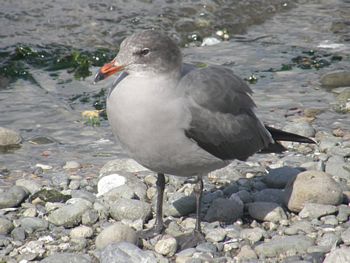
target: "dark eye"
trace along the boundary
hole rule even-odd
[[[150,51],[149,48],[145,48],[140,51],[140,55],[144,56],[148,54],[149,54]]]

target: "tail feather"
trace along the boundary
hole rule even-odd
[[[316,142],[313,140],[309,138],[299,135],[292,133],[287,132],[271,127],[265,125],[265,127],[270,133],[275,141],[287,141],[303,143],[315,144]]]

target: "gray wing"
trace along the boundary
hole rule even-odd
[[[256,116],[253,110],[255,105],[250,95],[252,91],[244,81],[238,77],[234,75],[232,71],[226,68],[218,66],[213,66],[201,69],[195,69],[188,72],[182,78],[179,83],[178,88],[190,100],[190,109],[192,116],[190,127],[184,131],[186,136],[196,141],[199,146],[213,155],[221,159],[226,160],[237,159],[244,160],[253,154],[266,147],[273,142],[270,134]]]

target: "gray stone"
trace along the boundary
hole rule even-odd
[[[231,184],[224,188],[223,191],[224,195],[227,196],[231,196],[233,194],[238,192],[239,191],[239,187],[238,187],[237,183],[231,183]]]
[[[44,263],[63,263],[61,262],[68,263],[90,263],[92,262],[91,258],[87,255],[74,253],[55,253],[46,258],[39,262]]]
[[[96,238],[95,243],[97,248],[99,249],[103,249],[109,245],[109,244],[116,243],[124,241],[129,242],[135,244],[137,243],[137,236],[135,231],[131,228],[130,227],[119,222],[117,222],[102,230]]]
[[[325,252],[328,252],[340,242],[340,237],[336,233],[330,232],[325,232],[317,241],[317,245],[323,247]]]
[[[174,255],[177,249],[177,242],[175,238],[171,236],[167,235],[165,235],[155,244],[154,249],[156,252],[162,255],[170,257]]]
[[[0,209],[5,208],[10,208],[15,207],[21,204],[24,200],[24,199],[28,197],[28,192],[22,187],[18,186],[14,186],[12,187],[6,191],[0,194]]]
[[[266,232],[265,230],[255,227],[257,228],[253,228],[243,229],[240,234],[240,237],[243,239],[249,240],[253,244],[262,239]]]
[[[335,215],[326,215],[328,216],[324,216],[320,218],[322,222],[326,225],[330,225],[334,226],[338,225],[339,222],[338,221]]]
[[[84,212],[82,216],[82,224],[87,225],[92,225],[97,222],[98,218],[99,220],[99,215],[97,211],[93,210],[88,210]]]
[[[99,259],[100,259],[100,263],[138,263],[145,262],[149,263],[158,262],[154,254],[150,251],[144,251],[139,248],[135,245],[125,242],[120,242],[118,243],[110,244],[101,251]]]
[[[226,235],[226,231],[223,228],[220,227],[212,229],[207,231],[205,235],[206,240],[210,241],[211,242],[219,242],[224,240]]]
[[[217,247],[213,244],[209,242],[204,242],[206,243],[202,243],[196,246],[196,251],[203,252],[211,253],[213,254],[217,252]]]
[[[81,225],[83,226],[79,226],[72,229],[70,233],[70,237],[73,239],[88,238],[90,238],[93,234],[93,229],[90,227],[85,226]]]
[[[242,246],[238,254],[237,253],[237,258],[239,262],[255,262],[253,261],[249,261],[252,260],[257,259],[257,255],[253,249],[249,246],[247,245],[243,245],[245,246]]]
[[[37,192],[41,189],[41,185],[38,183],[32,180],[24,179],[19,179],[17,180],[16,181],[16,185],[22,187],[28,191],[29,193],[33,194]]]
[[[103,200],[107,203],[112,204],[118,200],[122,198],[127,199],[132,199],[136,197],[136,195],[132,188],[129,186],[125,184],[114,188],[103,194]]]
[[[321,77],[321,83],[323,86],[332,87],[343,87],[350,86],[350,71],[344,70],[337,70],[335,71],[329,72],[325,74]]]
[[[6,235],[8,234],[13,230],[14,226],[11,221],[5,218],[0,217],[0,235]]]
[[[278,222],[283,219],[287,219],[287,217],[282,207],[275,203],[267,202],[256,202],[248,204],[248,211],[249,215],[253,218],[261,221]]]
[[[110,214],[112,218],[119,221],[125,219],[134,220],[141,219],[144,221],[150,217],[151,215],[151,205],[143,201],[139,200],[121,198],[121,199],[117,200],[114,204],[110,205]]]
[[[75,190],[76,190],[80,188],[80,180],[71,180],[68,187],[70,188],[68,189]]]
[[[303,208],[300,212],[299,215],[301,218],[305,218],[316,219],[320,218],[321,216],[333,214],[337,211],[337,207],[332,205],[326,205],[314,203],[306,203]]]
[[[194,196],[186,196],[184,193],[176,192],[170,195],[168,200],[164,203],[164,214],[167,216],[172,216],[176,217],[185,216],[195,211],[196,209],[196,201]]]
[[[303,220],[299,221],[297,221],[293,223],[290,227],[286,228],[284,232],[287,235],[295,235],[299,233],[300,232],[304,232],[302,233],[308,234],[314,231],[312,224],[309,221]]]
[[[348,247],[343,247],[341,248],[337,248],[331,251],[326,257],[323,263],[346,263],[350,262],[350,248]]]
[[[342,203],[343,197],[343,192],[339,184],[333,180],[331,176],[323,172],[317,171],[304,171],[306,172],[299,173],[295,179],[295,180],[289,182],[285,189],[286,193],[285,203],[289,210],[296,212],[300,212],[304,207],[306,203],[313,203],[333,205],[338,205]]]
[[[316,132],[315,130],[310,123],[302,120],[296,120],[293,122],[291,122],[286,125],[283,129],[284,131],[293,133],[298,134],[302,136],[309,137],[314,137]]]
[[[231,223],[242,217],[243,213],[243,209],[244,207],[243,202],[239,199],[229,199],[219,198],[215,200],[214,200],[208,210],[205,216],[204,220],[210,222],[216,221],[225,222],[231,222]]]
[[[132,159],[115,159],[117,160],[112,160],[107,162],[101,169],[100,172],[100,176],[101,176],[121,171],[132,173],[136,173],[144,171],[149,171],[148,169],[142,166]]]
[[[80,162],[79,164],[77,161],[67,161],[63,167],[63,168],[68,170],[73,169],[77,169],[81,168]]]
[[[48,222],[45,220],[40,218],[34,217],[25,217],[20,219],[20,223],[23,228],[26,232],[26,233],[30,234],[36,231],[45,230],[48,228]]]
[[[244,177],[236,168],[236,164],[235,163],[231,163],[231,164],[221,169],[215,170],[211,172],[208,174],[208,178],[212,183],[221,184],[228,184],[232,183],[232,182]]]
[[[267,186],[274,188],[284,188],[290,180],[294,179],[300,172],[300,170],[292,167],[285,166],[283,167],[278,168],[274,169],[271,169],[267,175],[263,177],[263,182],[265,182]]]
[[[297,235],[295,236],[277,236],[271,240],[265,242],[258,245],[254,248],[255,252],[257,253],[259,257],[277,257],[282,254],[292,255],[305,253],[309,247],[313,246],[313,240],[305,236]]]
[[[68,204],[51,212],[48,217],[49,222],[50,222],[57,226],[72,227],[76,225],[80,224],[82,217],[83,213],[92,207],[92,203],[84,199],[79,198],[75,198],[67,201]]]
[[[344,222],[348,220],[350,213],[350,207],[347,205],[346,205],[343,204],[338,207],[338,213],[337,218],[339,222]]]
[[[23,228],[21,227],[17,227],[12,230],[11,235],[14,240],[20,241],[24,241],[26,237],[26,234]]]
[[[280,205],[284,203],[284,196],[285,194],[283,190],[279,189],[267,188],[253,194],[253,198],[255,202],[271,202],[275,203],[280,204]]]
[[[253,201],[253,197],[252,197],[251,193],[246,190],[241,190],[236,193],[234,193],[234,195],[238,196],[240,200],[244,203],[249,203]]]
[[[64,173],[55,173],[50,177],[51,183],[52,185],[57,187],[66,188],[68,186],[69,180],[68,175]]]
[[[0,147],[4,147],[18,145],[21,141],[22,140],[20,134],[17,132],[16,131],[1,127],[0,128]]]
[[[318,145],[319,151],[322,152],[326,152],[337,145],[341,140],[341,138],[328,135],[324,135],[326,136],[322,136]]]
[[[345,162],[344,158],[341,156],[332,156],[327,160],[326,165],[326,173],[328,173],[332,175],[337,177],[346,179],[346,180],[350,181],[350,164]]]
[[[72,198],[79,198],[87,200],[92,203],[95,201],[96,197],[94,194],[85,190],[72,190],[71,193]]]
[[[341,238],[344,243],[344,244],[349,246],[350,244],[350,228],[347,229],[341,233]]]

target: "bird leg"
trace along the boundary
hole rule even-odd
[[[188,248],[194,247],[201,243],[205,242],[205,239],[203,234],[201,230],[201,203],[203,188],[203,182],[202,177],[198,176],[197,182],[194,188],[194,191],[196,199],[196,223],[194,231],[192,233],[178,237],[178,239],[177,240],[181,250]]]
[[[147,239],[151,238],[163,232],[164,228],[165,230],[163,219],[163,200],[165,185],[165,177],[163,173],[158,173],[156,185],[157,189],[157,193],[156,214],[156,219],[155,224],[151,229],[144,231],[140,231],[139,234],[140,238]]]

